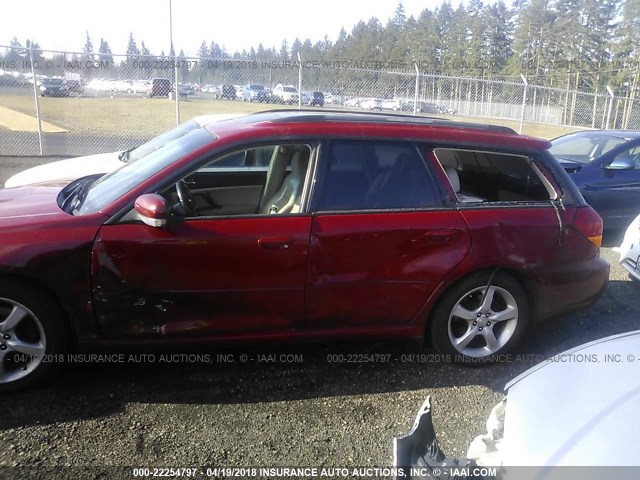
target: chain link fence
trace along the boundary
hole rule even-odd
[[[210,58],[109,55],[88,55],[80,52],[34,51],[0,46],[0,155],[44,155],[73,156],[121,150],[133,147],[194,116],[205,114],[248,113],[273,108],[326,108],[359,111],[385,111],[448,118],[481,123],[501,123],[524,133],[550,138],[577,129],[640,129],[640,108],[634,98],[615,96],[613,91],[589,92],[535,85],[523,78],[516,81],[421,74],[416,66],[380,62]]]

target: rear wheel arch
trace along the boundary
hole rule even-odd
[[[470,276],[483,273],[501,272],[514,278],[520,285],[526,293],[529,304],[529,313],[534,319],[535,310],[534,308],[537,298],[535,283],[533,279],[529,274],[513,268],[498,266],[488,266],[476,270],[472,270],[448,284],[438,295],[427,315],[425,319],[425,336],[428,334],[433,313],[441,302],[447,292],[454,288]]]
[[[513,293],[517,298],[522,294],[527,307],[523,319],[522,325],[514,335],[514,341],[509,343],[508,349],[513,344],[517,343],[524,332],[534,321],[536,313],[536,291],[534,279],[525,272],[510,268],[494,266],[496,267],[486,267],[469,272],[454,281],[441,291],[433,305],[429,310],[424,323],[423,339],[434,346],[440,351],[447,350],[443,345],[443,328],[444,317],[449,315],[444,311],[449,309],[454,302],[453,297],[459,297],[466,286],[483,284],[491,279],[491,284],[497,279],[506,286],[513,285]]]

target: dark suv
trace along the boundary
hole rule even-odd
[[[414,111],[414,103],[416,106],[416,111],[422,113],[437,114],[441,113],[440,109],[437,105],[433,103],[419,102],[416,105],[414,101],[408,101],[402,105],[402,111]]]
[[[310,106],[316,106],[323,107],[325,103],[324,93],[317,91],[312,91],[310,92],[304,92],[302,95],[302,103],[306,104]]]
[[[149,97],[153,97],[157,96],[162,97],[168,97],[170,92],[172,91],[172,84],[170,80],[166,78],[154,78],[149,82],[148,93],[147,91]]]
[[[70,348],[159,347],[179,349],[188,343],[260,341],[281,342],[371,337],[429,340],[448,360],[466,363],[501,360],[525,333],[530,324],[592,303],[608,283],[609,264],[599,256],[603,223],[548,151],[548,141],[521,136],[508,128],[402,115],[280,110],[244,116],[182,131],[153,152],[108,174],[83,177],[65,186],[45,184],[0,190],[0,334],[0,391],[25,387],[51,372],[58,364],[41,360],[61,358]]]
[[[216,87],[214,96],[217,98],[232,100],[235,100],[237,96],[236,88],[232,85],[228,84],[222,84]]]
[[[41,96],[64,97],[69,96],[69,91],[66,84],[65,80],[58,78],[46,78],[41,81],[39,88],[40,94]]]

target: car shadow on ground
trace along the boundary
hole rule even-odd
[[[583,343],[614,334],[640,329],[640,301],[635,282],[611,281],[601,300],[584,311],[533,326],[517,349],[501,363],[475,368],[447,363],[435,350],[410,342],[351,342],[335,344],[284,346],[270,348],[233,348],[202,353],[190,352],[192,357],[166,357],[163,363],[158,352],[154,358],[128,357],[124,363],[74,363],[67,365],[53,381],[34,390],[6,395],[1,399],[5,407],[0,430],[38,424],[46,424],[103,417],[121,412],[130,404],[233,404],[288,401],[315,398],[383,393],[472,385],[481,385],[497,392],[501,391],[507,381],[546,358]]]

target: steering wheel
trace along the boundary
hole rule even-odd
[[[179,202],[183,208],[186,215],[190,217],[197,216],[199,215],[199,213],[195,200],[190,191],[185,181],[181,179],[176,185],[176,190]]]

